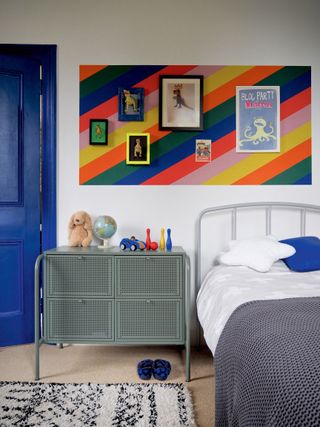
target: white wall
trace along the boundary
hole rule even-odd
[[[58,44],[58,153],[57,157],[58,195],[58,241],[59,245],[67,243],[67,221],[73,212],[80,209],[87,210],[94,218],[100,214],[109,214],[117,220],[119,232],[114,240],[115,245],[121,237],[133,233],[144,238],[146,227],[151,227],[153,239],[159,239],[160,227],[171,227],[173,242],[184,247],[193,259],[194,255],[194,224],[199,211],[210,205],[215,205],[249,201],[282,200],[320,204],[320,161],[319,157],[320,139],[320,57],[319,53],[320,37],[320,9],[319,0],[227,0],[221,1],[204,0],[0,0],[0,43]],[[79,153],[78,143],[79,97],[79,64],[197,64],[230,65],[312,65],[313,139],[313,186],[166,186],[153,187],[83,186],[78,185]],[[139,208],[132,209],[128,208],[132,203]]]

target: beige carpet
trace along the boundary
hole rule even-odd
[[[173,366],[168,382],[185,382],[184,365],[184,352],[174,347],[118,347],[96,346],[67,346],[62,349],[57,348],[56,346],[42,345],[40,351],[40,374],[42,382],[82,382],[105,383],[134,382],[141,382],[136,373],[136,366],[139,361],[146,358],[154,359],[160,358],[169,360]],[[211,354],[208,350],[198,351],[194,349],[192,353],[191,374],[191,381],[186,385],[192,393],[196,419],[199,427],[210,427],[214,426],[213,417],[214,391],[213,364]],[[33,381],[34,350],[32,345],[0,348],[0,380]]]

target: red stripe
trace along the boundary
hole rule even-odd
[[[280,120],[282,120],[293,114],[306,106],[311,104],[311,88],[308,88],[303,91],[281,103],[280,114]]]
[[[195,155],[193,154],[182,160],[176,164],[164,170],[158,174],[150,178],[143,183],[143,185],[169,185],[175,182],[181,178],[193,172],[203,166],[207,165],[208,163],[195,162]],[[212,154],[212,161],[217,158],[229,151],[235,148],[235,131],[232,132],[221,138],[215,142],[211,144]]]

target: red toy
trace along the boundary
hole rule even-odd
[[[150,250],[151,246],[150,230],[150,228],[147,228],[146,231],[147,234],[146,239],[146,250]]]
[[[158,247],[158,243],[156,242],[151,242],[150,247],[150,249],[155,251],[155,249],[156,251]]]

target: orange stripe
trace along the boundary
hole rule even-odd
[[[263,183],[293,166],[311,155],[311,139],[309,139],[294,148],[286,153],[278,157],[262,167],[237,181],[232,184],[249,185],[258,185]]]
[[[80,184],[82,184],[104,172],[109,169],[115,166],[121,162],[126,158],[126,142],[123,143],[117,146],[117,147],[101,156],[92,162],[91,162],[80,168]],[[150,142],[151,144],[167,135],[167,134],[171,132],[165,131],[161,131],[158,129],[158,125],[157,125],[145,130],[146,133],[150,133]]]
[[[280,114],[280,118],[281,120],[287,117],[303,108],[308,105],[311,104],[311,88],[308,88],[303,91],[288,99],[282,103],[281,102]]]
[[[214,90],[207,95],[204,99],[204,111],[207,111],[215,107],[236,95],[236,86],[250,86],[269,76],[275,72],[283,68],[283,66],[257,66],[247,71],[223,85]]]
[[[132,87],[143,87],[145,91],[145,96],[149,95],[152,92],[159,89],[159,76],[167,74],[168,75],[177,75],[184,74],[192,70],[198,66],[195,65],[188,65],[184,66],[168,66],[162,70],[155,73],[143,80],[139,82]],[[82,132],[89,128],[89,124],[90,118],[107,118],[118,111],[118,97],[114,95],[114,97],[85,113],[80,116],[80,132]]]
[[[90,77],[99,71],[107,67],[106,65],[80,65],[79,70],[79,75],[80,81],[82,81],[89,77]]]
[[[208,163],[195,162],[195,154],[193,154],[182,160],[176,164],[164,170],[158,174],[154,176],[143,182],[143,185],[167,185],[171,184],[175,182],[179,179],[193,172],[203,166],[207,165]],[[212,161],[235,147],[235,131],[232,132],[221,138],[215,142],[211,144],[212,154]]]

